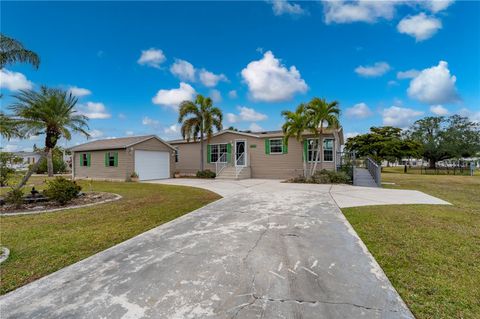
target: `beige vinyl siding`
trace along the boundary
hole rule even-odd
[[[123,181],[127,179],[127,168],[132,160],[130,156],[127,156],[125,149],[115,149],[113,150],[99,150],[91,151],[73,152],[73,158],[75,178],[85,179],[86,178],[110,180],[119,180]],[[118,152],[118,167],[111,167],[105,166],[105,152]],[[90,166],[80,166],[80,156],[84,153],[90,153]]]

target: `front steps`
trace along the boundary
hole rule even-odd
[[[236,167],[232,166],[226,166],[216,178],[217,179],[237,180],[242,179],[247,179],[251,178],[251,168],[249,167],[243,167],[241,171],[239,173],[237,177],[236,174]]]
[[[370,173],[367,169],[363,168],[354,167],[354,177],[353,181],[355,186],[374,187],[378,187]]]

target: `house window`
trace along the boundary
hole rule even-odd
[[[90,166],[90,153],[81,153],[80,156],[80,166],[84,166],[85,167]]]
[[[219,161],[223,163],[227,162],[227,155],[226,157],[227,151],[227,144],[214,144],[210,145],[210,162],[213,163],[217,162],[220,158],[221,160]],[[226,155],[222,157],[223,153],[224,154]]]
[[[333,160],[333,144],[334,140],[332,139],[324,139],[323,142],[323,160],[326,162],[332,162]]]
[[[283,143],[282,139],[270,139],[270,154],[282,154],[283,152]]]
[[[106,152],[105,155],[105,166],[108,167],[114,167],[118,166],[118,152]]]
[[[318,146],[318,139],[307,139],[307,146],[308,162],[315,162],[317,154]],[[320,158],[318,158],[318,161],[320,161]]]
[[[178,147],[175,147],[174,154],[175,158],[175,162],[178,162],[179,158],[179,154]]]

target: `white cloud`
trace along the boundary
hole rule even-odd
[[[80,98],[81,97],[89,95],[92,93],[91,91],[85,88],[75,87],[77,86],[71,86],[68,91],[73,95]]]
[[[108,113],[104,104],[99,102],[88,102],[85,104],[78,104],[78,109],[79,113],[84,115],[88,117],[90,119],[107,119],[111,117],[111,114]]]
[[[205,69],[203,69],[199,72],[199,76],[200,80],[205,86],[210,87],[214,87],[221,81],[228,81],[228,78],[223,74],[216,74]]]
[[[228,113],[227,116],[227,121],[230,123],[234,123],[242,121],[250,122],[254,122],[266,120],[268,117],[267,115],[262,113],[258,112],[252,108],[247,107],[243,106],[238,106],[237,108],[239,112],[238,115],[233,113]]]
[[[158,122],[160,121],[152,119],[146,116],[142,119],[142,124],[146,126],[156,126],[160,123]]]
[[[405,17],[398,23],[397,28],[398,32],[409,35],[415,38],[417,42],[423,41],[433,36],[438,30],[442,28],[442,23],[438,18],[426,16],[423,12],[417,15]]]
[[[241,72],[243,79],[247,83],[251,96],[254,100],[261,101],[272,102],[285,101],[291,99],[295,93],[303,93],[307,91],[308,87],[304,80],[301,77],[300,72],[293,65],[289,69],[280,63],[280,60],[275,58],[271,51],[267,51],[261,60],[250,62]]]
[[[391,80],[386,83],[390,86],[396,86],[400,84],[398,82],[394,80]]]
[[[103,136],[104,134],[105,133],[97,129],[92,129],[94,130],[89,131],[90,137],[94,139],[97,139]]]
[[[365,118],[372,115],[373,114],[367,104],[362,102],[362,103],[355,104],[353,107],[349,108],[346,109],[346,115],[350,117],[359,118]]]
[[[358,74],[365,77],[377,77],[381,76],[390,70],[391,68],[389,64],[385,62],[377,62],[373,64],[375,65],[365,66],[358,66],[354,71]]]
[[[160,68],[160,66],[166,59],[166,57],[161,49],[151,48],[147,50],[143,50],[140,57],[137,62],[138,64],[142,65],[146,65],[157,68]]]
[[[236,90],[232,90],[228,92],[228,94],[229,98],[234,99],[238,97],[237,91]]]
[[[15,152],[19,150],[19,146],[14,144],[6,144],[4,147],[3,145],[1,150],[5,152]]]
[[[456,77],[450,74],[450,70],[448,68],[448,63],[444,61],[440,61],[438,65],[422,70],[419,75],[412,79],[407,92],[410,97],[418,100],[424,103],[432,105],[437,104],[444,104],[457,101],[459,98],[455,85],[456,81]]]
[[[220,91],[215,89],[211,89],[209,93],[209,97],[211,98],[214,103],[218,103],[222,101],[222,97]]]
[[[134,135],[134,132],[132,131],[127,131],[126,130],[125,135],[130,136]]]
[[[0,69],[0,88],[5,88],[11,91],[23,90],[27,90],[33,88],[33,83],[26,78],[22,73],[10,71],[6,69]]]
[[[179,59],[175,59],[175,63],[171,65],[170,70],[171,73],[179,78],[184,81],[195,81],[195,73],[196,71],[193,65],[187,61]]]
[[[389,20],[392,19],[395,13],[395,6],[400,2],[394,1],[370,1],[366,0],[352,1],[343,1],[340,0],[336,1],[323,1],[325,21],[327,24],[336,23],[343,23],[362,22],[373,23],[381,19],[385,19]]]
[[[119,119],[123,119],[122,120],[127,118],[125,114],[121,113],[119,113],[118,116]]]
[[[152,102],[155,104],[166,106],[171,108],[177,110],[180,103],[186,100],[192,100],[196,92],[193,87],[186,83],[180,82],[179,88],[175,89],[165,90],[163,89],[158,91],[156,95],[152,98]]]
[[[411,69],[406,71],[401,71],[397,72],[397,79],[408,79],[415,78],[421,72],[415,69]]]
[[[425,0],[427,1],[422,1],[422,5],[431,11],[431,12],[436,13],[444,10],[452,4],[453,4],[454,0]]]
[[[272,4],[272,8],[275,15],[278,16],[285,14],[296,15],[301,15],[306,14],[306,11],[298,4],[292,4],[285,0],[270,0],[266,2],[268,2]]]
[[[472,121],[480,124],[480,111],[472,111],[466,108],[462,108],[458,113],[462,116],[467,117]]]
[[[448,109],[447,109],[441,105],[434,105],[430,106],[430,108],[431,113],[432,113],[439,116],[443,116],[448,114],[449,113]]]
[[[383,120],[383,124],[389,126],[393,126],[403,128],[409,126],[415,119],[423,114],[423,112],[409,108],[405,108],[396,106],[392,106],[383,110],[382,114]]]
[[[255,123],[251,123],[248,129],[253,132],[256,132],[263,131],[263,128],[257,124]]]
[[[346,139],[354,137],[360,135],[360,133],[356,132],[349,132],[345,134],[345,137]]]
[[[178,124],[174,124],[164,129],[164,133],[169,134],[174,134],[179,133],[180,129],[180,126]]]

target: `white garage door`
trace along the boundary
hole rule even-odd
[[[151,151],[135,150],[135,171],[139,176],[139,180],[143,180],[162,179],[170,177],[170,166],[169,168],[170,160],[168,152],[155,151]]]

